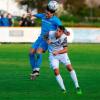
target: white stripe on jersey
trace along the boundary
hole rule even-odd
[[[49,34],[49,39],[50,41],[51,39],[52,43],[48,45],[48,49],[50,53],[51,52],[62,50],[65,45],[67,46],[67,36],[65,34],[61,34],[63,35],[59,38],[56,38],[55,35],[56,31],[50,31]]]

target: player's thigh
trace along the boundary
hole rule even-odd
[[[65,54],[61,54],[61,57],[60,55],[59,59],[65,66],[67,65],[71,65],[70,59],[69,58],[67,54],[68,53],[63,53]]]
[[[59,60],[57,59],[52,55],[49,56],[50,66],[53,70],[58,69],[59,69]]]
[[[39,48],[42,48],[43,52],[46,52],[47,48],[48,50],[48,45],[46,41],[44,39],[39,46]]]
[[[38,49],[40,44],[42,40],[40,37],[33,43],[31,48],[32,48],[36,50],[37,50],[37,47]]]

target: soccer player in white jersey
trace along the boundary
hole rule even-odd
[[[78,94],[82,94],[82,92],[79,86],[78,80],[76,74],[76,73],[72,66],[69,58],[68,55],[67,39],[67,37],[64,33],[65,29],[64,26],[59,26],[57,29],[57,31],[50,31],[48,35],[48,38],[46,38],[47,40],[49,52],[49,56],[50,64],[54,71],[54,73],[56,77],[56,79],[57,81],[64,93],[66,93],[65,84],[64,86],[63,80],[60,74],[59,69],[59,63],[62,62],[66,67],[69,72],[72,79],[74,83],[76,89],[76,93]]]

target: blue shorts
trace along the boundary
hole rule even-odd
[[[39,38],[35,41],[36,42],[32,44],[32,48],[36,50],[39,48],[42,48],[45,52],[48,48],[48,45],[46,41],[41,37],[37,37]]]

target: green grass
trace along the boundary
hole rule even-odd
[[[30,72],[31,74],[31,69],[28,58],[28,54],[29,48],[32,46],[29,44],[1,44],[0,47],[0,100],[99,100],[100,98],[100,44],[69,44],[69,56],[71,60],[72,64],[75,69],[76,70],[80,85],[82,89],[83,93],[81,96],[77,95],[75,92],[74,86],[72,82],[69,74],[62,65],[60,66],[61,74],[64,80],[66,87],[69,91],[69,94],[65,95],[63,95],[55,79],[52,69],[49,68],[48,53],[44,54],[43,57],[43,62],[41,68],[41,75],[34,81],[30,80],[29,77]]]

